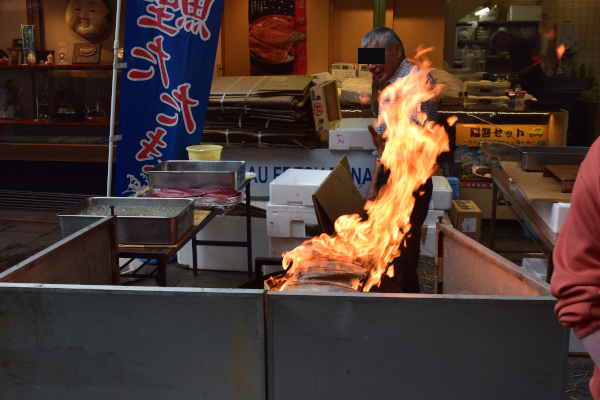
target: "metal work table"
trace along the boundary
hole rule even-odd
[[[510,178],[504,170],[496,168],[492,168],[491,174],[494,184],[493,188],[491,220],[490,235],[490,249],[494,251],[496,217],[497,204],[507,204],[509,208],[515,215],[520,224],[529,232],[532,239],[542,252],[548,258],[547,271],[547,281],[549,284],[553,269],[552,254],[559,234],[552,231],[531,206],[519,191],[516,184],[509,181]],[[536,240],[533,234],[534,232],[540,239]],[[523,223],[527,221],[528,227]]]
[[[248,276],[252,279],[252,270],[253,266],[252,253],[251,224],[250,180],[246,180],[239,190],[245,190],[246,198],[247,241],[243,242],[231,241],[219,241],[197,240],[195,235],[224,210],[214,210],[194,211],[194,222],[192,228],[185,233],[176,244],[168,245],[135,245],[119,244],[118,252],[119,258],[132,258],[127,263],[120,267],[120,271],[128,265],[136,258],[146,259],[146,261],[132,272],[124,273],[119,274],[122,277],[135,278],[155,278],[158,286],[167,286],[166,266],[169,260],[184,246],[191,240],[192,246],[193,261],[192,265],[194,277],[198,275],[197,256],[197,246],[202,245],[237,247],[246,247],[248,258]],[[156,260],[157,266],[153,271],[148,274],[140,274],[138,273],[150,260]]]

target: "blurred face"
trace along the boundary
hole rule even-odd
[[[394,48],[392,52],[385,51],[385,64],[368,64],[367,66],[368,70],[372,73],[377,81],[381,84],[385,84],[393,75],[404,58],[403,49],[401,43],[395,43]],[[381,46],[377,42],[373,42],[365,48],[380,48]]]
[[[102,0],[72,0],[67,4],[66,15],[66,21],[69,28],[81,36],[87,39],[93,38],[101,36],[109,30],[111,22],[106,18],[110,11],[105,5]]]

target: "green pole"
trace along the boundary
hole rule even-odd
[[[385,16],[386,4],[385,0],[374,0],[373,9],[373,28],[381,27],[385,26]]]

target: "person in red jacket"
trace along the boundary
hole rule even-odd
[[[554,310],[561,324],[574,329],[576,336],[581,339],[583,344],[595,363],[594,374],[590,382],[590,390],[594,400],[600,400],[600,342],[600,141],[597,140],[590,149],[579,170],[572,194],[572,203],[556,243],[553,259],[555,268],[551,280],[552,294],[559,300]]]

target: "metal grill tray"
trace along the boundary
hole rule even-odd
[[[79,215],[80,212],[95,205],[104,206],[149,207],[173,207],[182,209],[176,217],[145,216],[117,216],[118,234],[118,242],[123,243],[171,244],[178,241],[193,225],[194,209],[194,203],[192,199],[141,198],[137,197],[90,197],[57,214],[59,215],[62,238],[64,238],[93,223],[105,217],[105,215]]]
[[[517,147],[521,152],[521,157],[522,169],[526,171],[544,171],[544,165],[580,165],[589,150],[589,147],[555,146],[524,146],[522,145]]]
[[[239,190],[245,182],[245,161],[193,161],[178,160],[174,161],[166,161],[161,163],[149,170],[149,189],[161,188],[184,189],[232,189]]]

